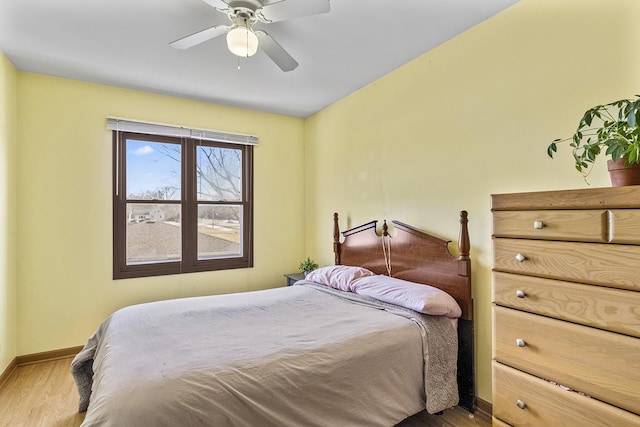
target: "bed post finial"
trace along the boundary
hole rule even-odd
[[[459,260],[469,260],[470,245],[470,241],[468,229],[468,212],[464,210],[460,212],[460,229],[458,242]]]
[[[333,232],[334,241],[333,244],[333,248],[335,259],[335,265],[340,265],[340,234],[338,220],[338,213],[334,213],[333,218],[334,223]]]

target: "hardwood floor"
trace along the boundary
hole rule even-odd
[[[70,365],[72,358],[64,358],[58,360],[31,364],[18,367],[11,375],[0,390],[0,427],[78,427],[84,419],[84,413],[78,413],[78,394],[70,372]],[[418,414],[400,423],[397,427],[491,427],[491,422],[490,418],[482,414],[471,415],[460,407],[445,411],[443,416],[430,415],[425,413]]]
[[[20,366],[14,371],[0,390],[0,426],[41,427],[75,427],[80,425],[84,418],[84,413],[78,414],[78,394],[70,372],[71,357],[62,359]]]
[[[436,415],[429,415],[426,411],[415,415],[405,420],[395,427],[491,427],[491,418],[485,414],[480,413],[472,414],[459,407],[451,409],[444,411],[444,414],[440,416]]]

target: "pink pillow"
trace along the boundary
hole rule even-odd
[[[447,293],[437,288],[430,286],[407,281],[383,275],[372,276],[359,278],[352,283],[352,288],[355,293],[372,297],[384,302],[400,306],[429,315],[443,315],[452,318],[457,318],[461,316],[462,310],[453,297]]]
[[[337,289],[345,291],[351,291],[351,283],[356,279],[368,276],[372,276],[375,274],[367,269],[360,267],[338,265],[319,268],[312,271],[306,276],[306,280],[322,284]]]

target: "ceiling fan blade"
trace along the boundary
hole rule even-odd
[[[214,38],[227,32],[230,27],[225,25],[217,25],[219,26],[214,26],[182,38],[170,43],[170,46],[179,49],[186,49],[192,47],[196,45]]]
[[[269,4],[261,8],[260,13],[262,17],[268,22],[273,22],[325,13],[329,12],[330,8],[329,0],[283,0],[278,2]]]
[[[285,72],[295,69],[299,64],[290,54],[269,35],[263,31],[257,31],[255,32],[259,39],[259,46],[274,63]]]
[[[225,9],[229,8],[229,6],[226,1],[220,0],[202,0],[206,3],[212,7],[218,9]]]

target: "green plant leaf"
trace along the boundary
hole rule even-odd
[[[583,119],[584,123],[586,123],[587,126],[591,126],[592,121],[593,117],[593,112],[590,110],[588,110],[585,114]]]

